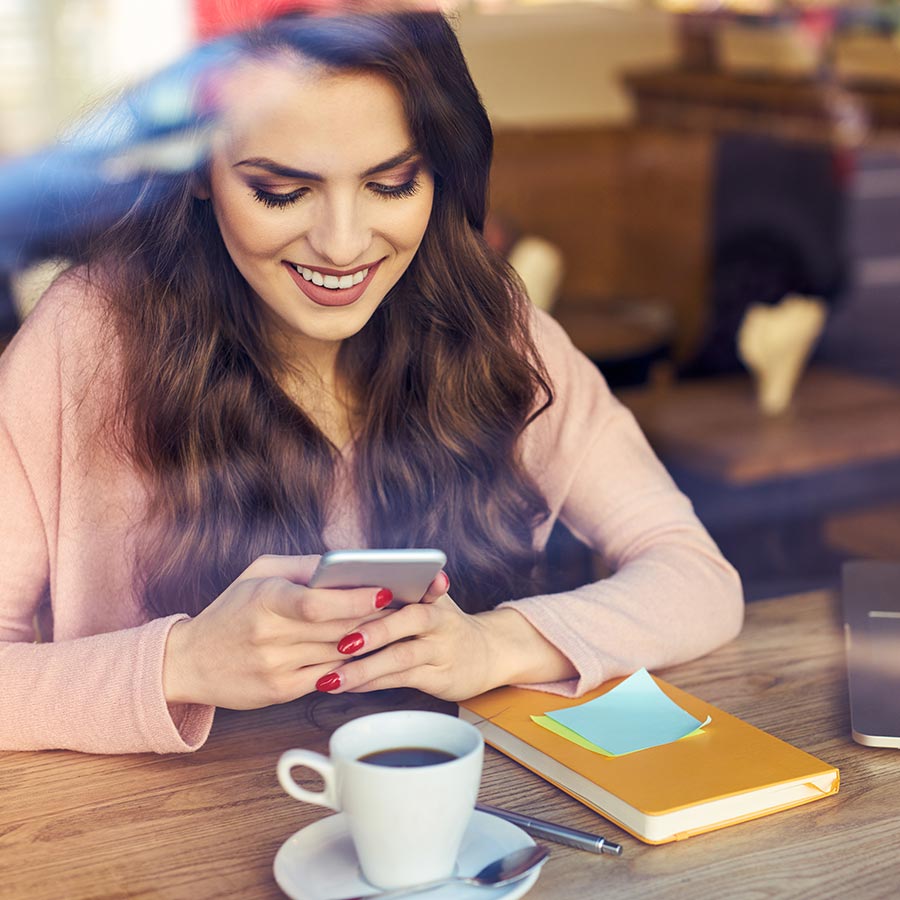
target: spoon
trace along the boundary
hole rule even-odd
[[[544,863],[550,851],[540,845],[521,848],[491,862],[473,876],[455,876],[390,890],[381,893],[343,899],[347,900],[388,900],[434,889],[449,884],[464,884],[482,887],[502,887],[523,879]]]

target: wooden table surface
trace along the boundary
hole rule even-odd
[[[493,750],[488,749],[480,800],[590,830],[624,844],[622,858],[601,857],[557,845],[528,899],[669,897],[674,898],[885,898],[895,896],[900,880],[900,752],[857,746],[850,738],[842,643],[835,598],[824,592],[750,604],[745,630],[735,642],[701,660],[660,672],[667,680],[840,767],[843,781],[838,796],[674,844],[646,846]],[[281,898],[272,874],[273,859],[281,843],[299,828],[330,813],[289,799],[276,783],[275,763],[282,750],[299,745],[325,751],[329,733],[346,718],[388,707],[384,698],[320,697],[255,712],[219,712],[209,742],[194,755],[93,757],[72,752],[0,753],[0,898],[23,900],[126,898]]]
[[[812,474],[842,466],[900,459],[900,388],[890,382],[816,365],[803,374],[789,411],[777,416],[766,416],[759,410],[750,376],[728,376],[679,382],[656,388],[633,388],[617,392],[623,403],[631,409],[655,449],[667,460],[736,486],[778,478]]]

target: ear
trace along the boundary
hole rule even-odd
[[[190,189],[193,196],[197,199],[207,201],[211,198],[211,193],[206,172],[197,172],[191,178]]]

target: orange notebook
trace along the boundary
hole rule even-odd
[[[823,798],[839,791],[839,772],[835,767],[653,676],[655,681],[667,696],[702,722],[709,715],[713,720],[699,733],[675,742],[616,757],[604,757],[576,745],[532,722],[529,716],[586,702],[608,691],[623,679],[615,679],[579,699],[561,698],[541,692],[511,687],[500,688],[460,703],[460,716],[480,728],[485,741],[645,842],[657,844],[685,838]]]

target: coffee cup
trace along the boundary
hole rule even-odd
[[[483,760],[483,738],[474,726],[450,715],[423,711],[392,711],[360,717],[339,727],[329,739],[329,756],[305,749],[288,750],[279,758],[277,774],[284,791],[298,800],[330,808],[345,814],[364,878],[379,889],[396,888],[452,876],[463,836],[473,813],[479,787]],[[296,784],[291,769],[302,766],[318,772],[324,783],[324,790],[313,791]]]

